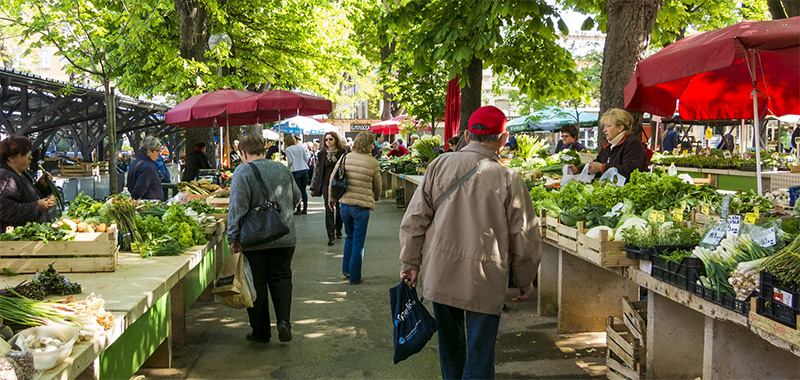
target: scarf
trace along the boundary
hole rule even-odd
[[[338,150],[339,149],[328,149],[327,151],[326,149],[327,155],[327,160],[334,163],[338,161],[338,156],[337,158]]]
[[[609,143],[613,146],[611,147],[616,147],[624,139],[626,135],[625,131],[624,131],[620,133]]]

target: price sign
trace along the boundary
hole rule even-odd
[[[619,203],[618,203],[610,210],[613,212],[617,212],[621,211],[624,206],[625,205],[621,202]]]
[[[648,221],[653,222],[658,222],[658,218],[657,214],[658,212],[654,210],[651,210],[648,214]]]
[[[657,214],[658,222],[660,223],[664,223],[665,221],[665,216],[664,212],[660,211]]]
[[[755,224],[755,223],[758,218],[759,214],[754,212],[750,212],[752,213],[746,213],[744,218],[744,222],[750,224]]]
[[[574,160],[575,158],[570,155],[564,154],[561,157],[562,162],[565,162]]]
[[[742,219],[740,215],[732,215],[728,216],[728,223],[726,231],[728,236],[738,236],[741,225]]]
[[[701,213],[705,215],[709,215],[710,213],[710,209],[708,205],[707,204],[703,204],[701,207]]]
[[[726,149],[723,153],[724,157],[726,158],[730,158],[732,157],[731,153],[727,150]]]
[[[713,246],[719,245],[722,239],[726,237],[726,231],[727,227],[723,222],[714,226],[707,234],[703,239],[702,243],[708,245],[715,245]]]
[[[679,148],[674,148],[672,152],[672,154],[676,156],[680,154],[680,152]]]
[[[762,229],[752,235],[754,241],[763,247],[770,247],[774,246],[777,242],[776,231],[774,227],[767,229]]]
[[[672,212],[672,217],[675,222],[682,222],[683,220],[683,210],[681,209],[673,209]]]
[[[683,150],[682,153],[684,155],[688,155],[689,150],[688,152],[688,150]]]

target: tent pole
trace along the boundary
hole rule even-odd
[[[751,57],[752,67],[750,70],[751,78],[753,82],[753,88],[751,94],[753,101],[753,113],[754,111],[753,119],[755,135],[756,164],[757,180],[757,195],[763,195],[762,182],[761,160],[760,149],[760,131],[758,110],[758,106],[756,82],[756,72],[755,50],[751,50],[750,53]]]

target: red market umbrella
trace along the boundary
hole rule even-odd
[[[393,135],[400,133],[400,126],[402,122],[407,116],[398,116],[388,120],[382,121],[371,125],[370,130],[374,133],[378,134]]]
[[[640,62],[625,89],[625,107],[631,111],[641,111],[668,117],[673,115],[677,105],[682,119],[689,120],[733,119],[753,119],[771,114],[777,116],[800,113],[800,16],[787,19],[768,21],[745,21],[722,29],[694,34],[670,45]],[[753,107],[753,99],[751,93],[755,90],[757,94],[757,106]]]
[[[629,110],[650,112],[657,115],[672,116],[677,102],[681,118],[701,120],[720,119],[753,119],[755,135],[759,137],[759,119],[768,113],[778,116],[800,112],[800,16],[787,19],[768,21],[745,21],[722,29],[700,33],[682,39],[639,62],[633,76],[625,89],[625,105]],[[755,138],[756,164],[758,194],[762,193],[760,144],[760,138]]]
[[[228,105],[227,111],[229,115],[236,117],[250,117],[255,118],[262,122],[278,121],[282,116],[308,116],[331,113],[332,109],[332,102],[321,97],[283,90],[272,90],[245,98]]]
[[[445,117],[444,123],[445,127],[444,131],[445,149],[449,150],[449,146],[446,142],[451,138],[459,134],[460,116],[461,101],[460,96],[460,87],[458,81],[459,79],[458,74],[455,78],[449,81],[447,89]]]
[[[258,120],[248,117],[242,117],[224,116],[229,103],[257,94],[253,92],[240,90],[218,90],[194,96],[180,103],[165,114],[165,123],[169,125],[175,125],[181,127],[212,127],[228,125],[238,125],[255,124]]]

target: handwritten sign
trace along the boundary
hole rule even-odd
[[[713,246],[719,245],[722,239],[726,237],[726,233],[727,227],[725,223],[719,223],[713,227],[706,235],[702,241],[703,244],[710,245],[715,245]]]
[[[740,215],[730,215],[727,219],[728,223],[726,231],[728,236],[738,236],[741,226],[742,219]]]
[[[750,212],[752,213],[746,213],[744,218],[744,222],[750,224],[755,224],[755,223],[759,216],[759,214],[754,212]]]
[[[724,157],[726,158],[730,158],[732,157],[731,153],[727,150],[726,149],[723,153]]]
[[[701,213],[705,215],[709,215],[710,213],[710,208],[707,204],[703,204],[701,207]]]
[[[777,239],[775,227],[772,227],[768,229],[761,229],[751,234],[754,241],[763,247],[772,247],[777,243]]]
[[[648,221],[651,222],[658,222],[658,220],[657,211],[653,210],[651,210],[648,214]]]
[[[682,222],[683,220],[683,210],[681,209],[673,209],[672,212],[672,217],[675,222]]]

